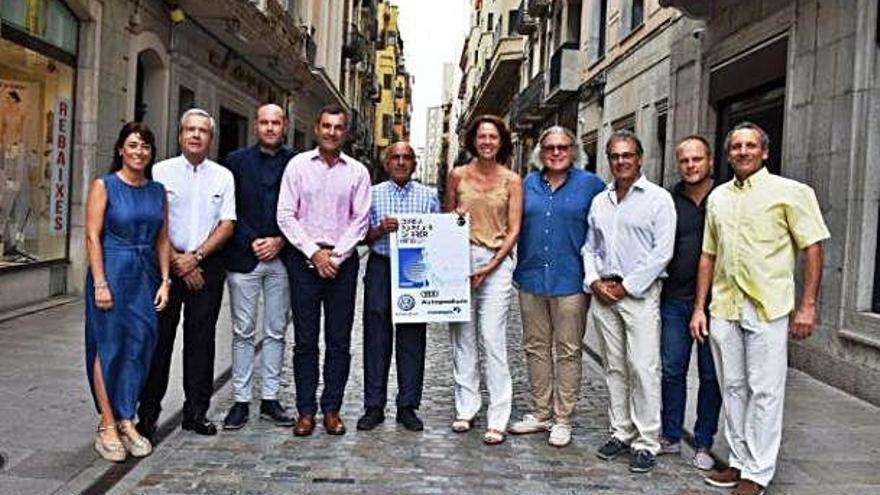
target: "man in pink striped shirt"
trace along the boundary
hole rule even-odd
[[[328,434],[343,435],[346,427],[339,415],[350,366],[350,346],[359,258],[355,248],[367,232],[370,203],[370,176],[365,166],[341,151],[347,135],[348,115],[342,108],[331,105],[321,109],[317,115],[314,132],[318,145],[316,149],[300,153],[292,158],[283,175],[278,203],[277,218],[280,229],[295,249],[286,261],[290,281],[295,343],[293,360],[298,418],[293,433],[297,436],[308,436],[313,432],[318,405],[316,398],[318,379],[320,320],[322,304],[324,309],[326,346],[323,370],[324,384],[320,404],[325,429]]]

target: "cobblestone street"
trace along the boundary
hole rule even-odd
[[[112,492],[144,494],[190,493],[211,494],[326,493],[613,493],[692,494],[708,491],[698,471],[676,456],[662,456],[653,474],[630,475],[624,458],[609,463],[600,460],[592,453],[605,436],[607,395],[598,366],[585,356],[584,380],[570,447],[559,449],[547,445],[546,435],[509,436],[503,445],[492,447],[482,445],[483,418],[469,434],[454,434],[449,428],[454,415],[450,348],[445,324],[429,327],[425,390],[420,415],[425,422],[425,432],[412,433],[395,424],[393,400],[396,387],[392,371],[386,422],[371,432],[357,432],[354,425],[362,410],[361,324],[356,321],[352,345],[352,369],[342,414],[349,432],[341,437],[326,435],[320,423],[311,437],[295,438],[289,428],[279,428],[258,418],[259,400],[251,405],[251,421],[244,429],[232,432],[222,431],[215,437],[201,437],[178,430],[166,439],[151,457],[140,463]],[[520,346],[521,329],[517,310],[512,311],[509,329],[510,362],[514,380],[514,418],[519,418],[527,407],[525,366]],[[230,382],[217,392],[210,417],[219,424],[232,402]],[[282,403],[294,404],[290,352],[288,345]]]

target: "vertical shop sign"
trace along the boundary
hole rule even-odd
[[[69,182],[69,175],[72,122],[72,106],[69,98],[61,97],[56,97],[54,105],[51,162],[51,177],[50,218],[49,227],[51,235],[61,235],[66,234],[67,230]]]

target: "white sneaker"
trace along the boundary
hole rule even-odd
[[[525,434],[543,432],[548,431],[552,425],[551,421],[541,421],[531,414],[525,414],[522,420],[515,423],[507,430],[513,434]]]
[[[715,461],[711,456],[708,450],[704,449],[698,449],[695,454],[692,460],[692,465],[701,470],[706,471],[710,471],[714,467]]]
[[[558,447],[565,447],[571,442],[571,426],[566,424],[554,424],[551,428],[548,443],[553,446]]]

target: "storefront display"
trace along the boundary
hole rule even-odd
[[[3,28],[0,43],[0,168],[0,269],[43,261],[64,260],[67,256],[67,236],[69,220],[69,187],[72,159],[76,32],[76,21],[59,1],[34,1],[2,2]]]

